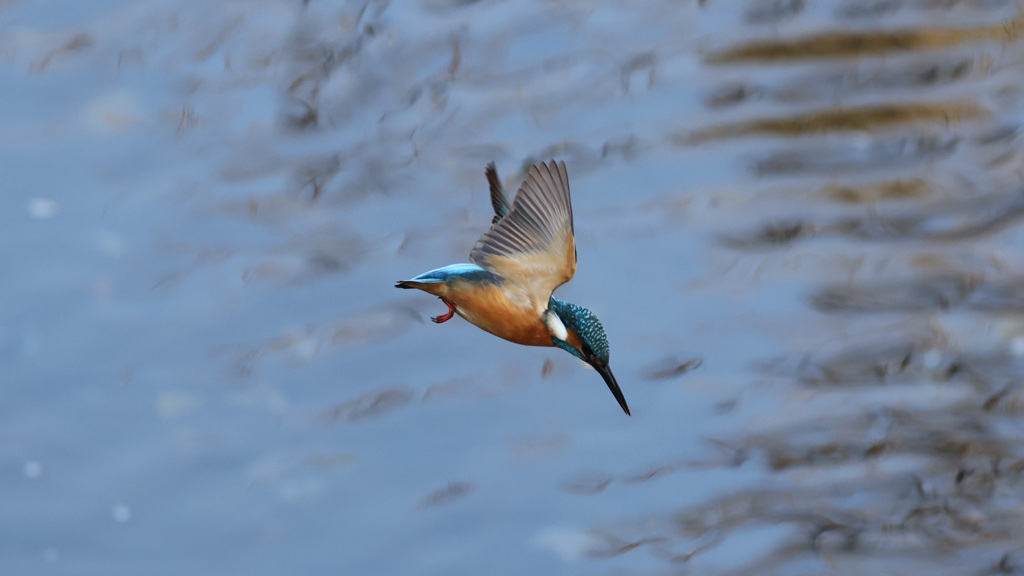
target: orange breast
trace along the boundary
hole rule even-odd
[[[468,282],[454,282],[443,297],[456,306],[456,312],[465,319],[484,330],[499,337],[518,344],[534,346],[553,346],[550,334],[542,319],[542,315],[546,305],[530,301],[525,291],[518,289],[513,283],[500,286],[489,284],[476,284]]]

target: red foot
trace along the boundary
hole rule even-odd
[[[442,298],[440,298],[448,307],[448,311],[446,314],[430,318],[432,321],[439,324],[445,322],[449,320],[454,316],[455,310],[455,305]]]

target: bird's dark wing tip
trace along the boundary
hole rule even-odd
[[[504,192],[503,186],[497,173],[494,161],[488,163],[485,169],[485,175],[489,185],[492,206],[494,210],[495,215],[492,221],[492,225],[496,223],[510,211],[510,204]]]
[[[408,286],[407,281],[397,281],[394,286],[395,288],[410,289],[412,288],[412,286]]]

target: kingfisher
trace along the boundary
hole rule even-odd
[[[600,374],[626,415],[630,415],[629,408],[609,364],[609,346],[603,326],[590,310],[553,297],[554,290],[574,277],[577,261],[569,183],[564,161],[532,165],[510,206],[493,162],[487,165],[485,173],[495,214],[490,228],[476,243],[469,256],[471,263],[451,264],[396,283],[396,288],[417,289],[439,297],[449,310],[444,314],[431,318],[434,323],[442,324],[457,314],[483,330],[511,342],[531,346],[551,346],[561,348],[592,367]]]

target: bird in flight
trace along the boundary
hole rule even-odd
[[[485,169],[495,214],[491,227],[476,243],[469,256],[472,263],[451,264],[396,283],[397,288],[418,289],[439,297],[448,307],[447,313],[431,319],[436,323],[444,323],[457,314],[485,331],[512,342],[524,345],[559,347],[591,366],[600,374],[625,413],[630,414],[629,408],[609,365],[609,346],[603,326],[589,309],[554,298],[552,291],[574,277],[577,262],[569,185],[565,163],[552,161],[531,166],[512,204],[508,202],[493,161]]]

